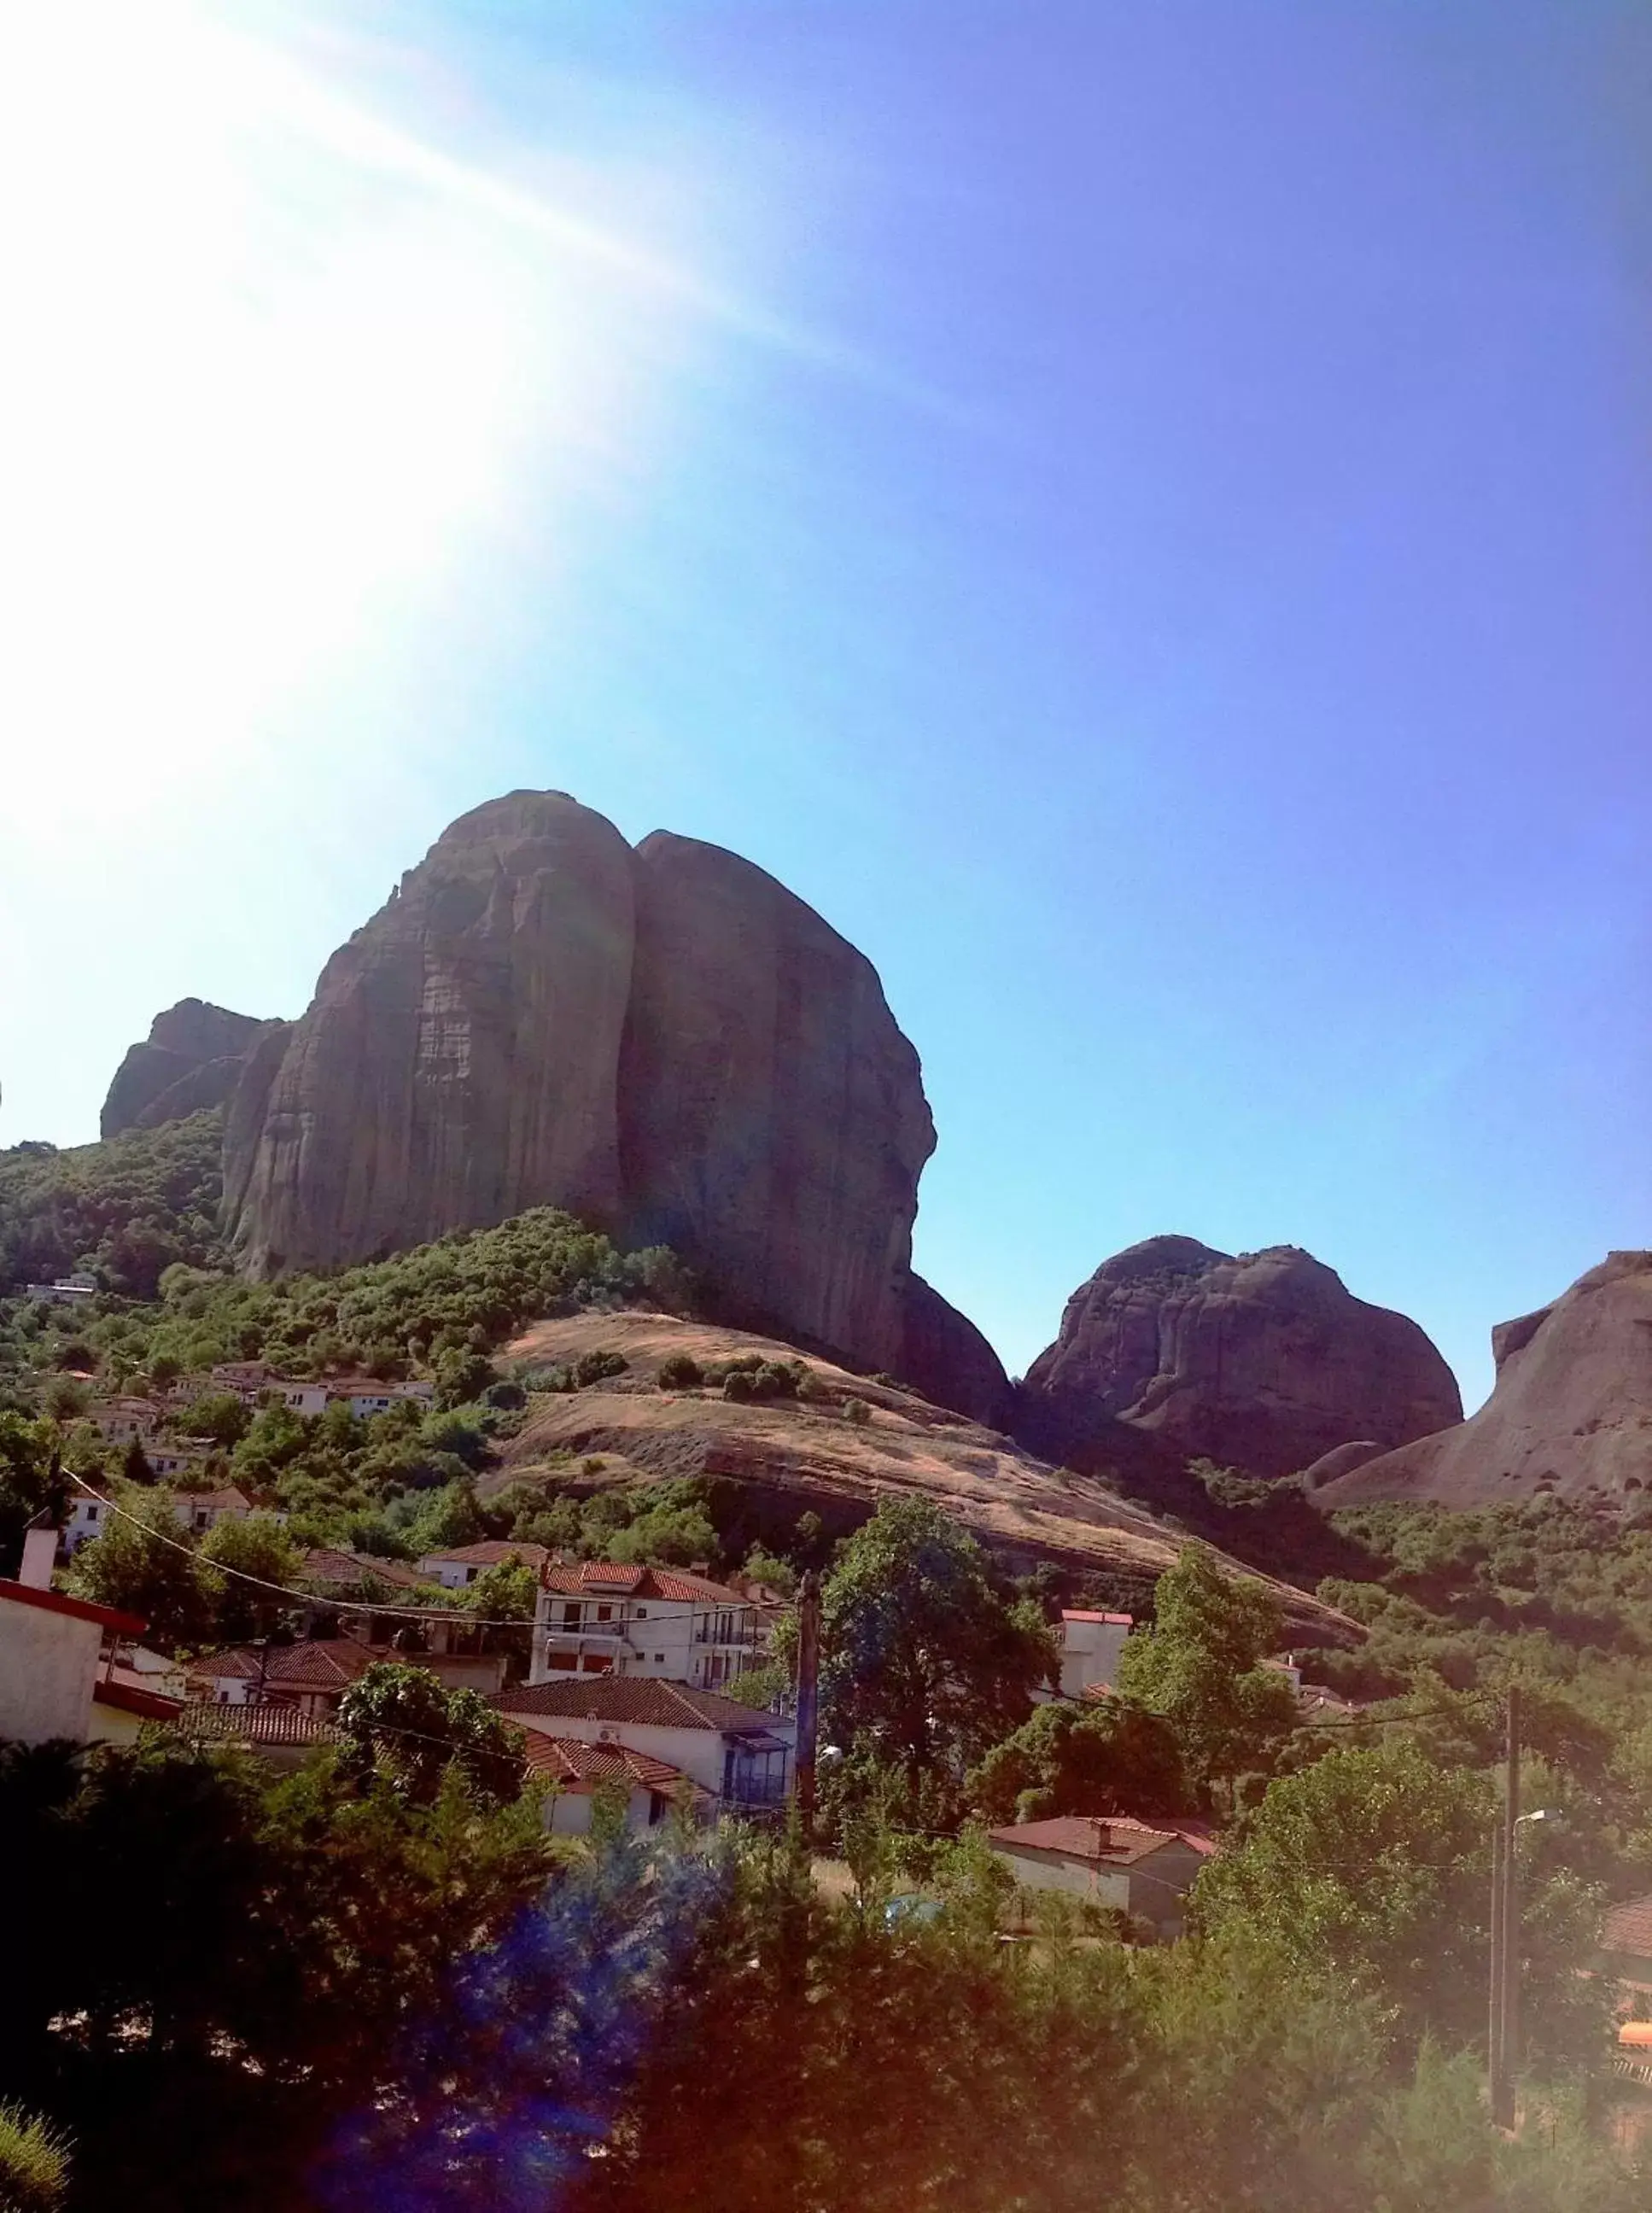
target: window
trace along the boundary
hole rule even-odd
[[[640,1605],[635,1608],[635,1619],[640,1620],[647,1618],[647,1607]]]
[[[581,1606],[576,1603],[567,1603],[563,1606],[562,1614],[564,1626],[569,1628],[577,1628],[581,1619]]]
[[[663,1665],[665,1661],[665,1655],[661,1653],[656,1653],[653,1655],[655,1665]]]
[[[547,1655],[549,1667],[552,1671],[571,1672],[576,1670],[577,1660],[576,1654],[553,1651]]]
[[[613,1614],[613,1607],[607,1604],[600,1604],[596,1610],[596,1619],[599,1623],[612,1621]]]

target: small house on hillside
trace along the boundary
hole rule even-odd
[[[237,1488],[232,1487],[198,1491],[174,1491],[171,1495],[171,1503],[180,1521],[195,1535],[204,1535],[223,1521],[247,1519],[254,1511],[251,1503]]]
[[[431,1581],[450,1589],[466,1588],[490,1567],[515,1562],[528,1565],[538,1576],[551,1556],[547,1547],[527,1541],[483,1540],[470,1544],[441,1550],[423,1557],[418,1564],[421,1572]]]
[[[1082,1609],[1063,1609],[1056,1636],[1060,1654],[1059,1691],[1065,1698],[1080,1698],[1093,1689],[1111,1686],[1121,1652],[1134,1627],[1133,1617],[1123,1613]]]
[[[600,1561],[547,1564],[543,1570],[533,1635],[530,1684],[574,1674],[656,1679],[714,1691],[758,1663],[764,1632],[762,1610],[752,1600],[724,1585],[683,1570]]]
[[[758,1710],[684,1683],[605,1676],[533,1683],[504,1693],[494,1701],[499,1710],[527,1731],[643,1753],[682,1772],[705,1794],[716,1813],[768,1814],[783,1807],[788,1796],[796,1734],[795,1720]]]
[[[1132,1818],[1069,1816],[1000,1826],[989,1832],[990,1845],[1026,1888],[1054,1890],[1125,1912],[1152,1925],[1161,1936],[1174,1936],[1182,1927],[1182,1901],[1201,1868],[1216,1847],[1202,1826],[1154,1826]]]
[[[556,1791],[546,1801],[546,1826],[553,1835],[580,1835],[589,1832],[596,1795],[604,1787],[624,1797],[626,1826],[636,1832],[659,1825],[676,1802],[704,1808],[707,1799],[684,1773],[662,1760],[624,1745],[549,1735],[525,1728],[525,1765],[528,1778],[554,1783]]]

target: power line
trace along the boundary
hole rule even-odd
[[[311,1608],[323,1606],[343,1612],[359,1611],[424,1621],[441,1620],[476,1627],[534,1627],[537,1617],[483,1617],[465,1613],[458,1608],[399,1606],[374,1600],[332,1600],[266,1579],[214,1559],[203,1563],[215,1573],[233,1577],[256,1588],[290,1599],[296,1604]],[[113,1514],[142,1529],[150,1539],[198,1562],[200,1556],[193,1546],[165,1535],[101,1492],[72,1470],[63,1470],[70,1480]]]

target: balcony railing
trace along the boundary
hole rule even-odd
[[[719,1634],[712,1625],[705,1625],[694,1629],[692,1642],[698,1645],[715,1645],[747,1649],[757,1647],[760,1640],[760,1631],[755,1627],[731,1630],[726,1634]]]
[[[580,1624],[553,1622],[547,1625],[547,1635],[553,1639],[576,1640],[596,1637],[619,1640],[625,1638],[628,1625],[622,1622],[590,1622]]]

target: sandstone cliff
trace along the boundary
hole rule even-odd
[[[634,1244],[668,1243],[698,1279],[713,1312],[873,1369],[911,1375],[940,1402],[992,1419],[1004,1410],[1008,1384],[990,1346],[909,1269],[918,1177],[936,1141],[917,1054],[892,1017],[872,964],[802,901],[753,864],[712,845],[656,832],[633,851],[610,822],[560,793],[518,792],[474,810],[449,828],[380,911],[326,965],[307,1015],[253,1056],[226,1122],[225,1209],[235,1244],[251,1273],[339,1265],[554,1203]]]
[[[1145,1434],[1181,1460],[1201,1455],[1263,1477],[1291,1474],[1352,1440],[1395,1446],[1461,1419],[1460,1398],[1450,1370],[1423,1332],[1409,1319],[1353,1298],[1333,1271],[1294,1247],[1234,1258],[1185,1237],[1155,1237],[1110,1259],[1069,1300],[1057,1341],[1035,1361],[1023,1385],[1021,1427],[1045,1449],[1096,1458],[1097,1440],[1117,1446],[1121,1427]]]
[[[111,1084],[101,1114],[100,1134],[106,1140],[132,1128],[151,1128],[225,1103],[234,1093],[247,1059],[274,1026],[195,998],[186,998],[155,1017],[148,1039],[129,1048]]]
[[[1521,1499],[1542,1490],[1572,1498],[1594,1494],[1618,1500],[1652,1488],[1652,1251],[1614,1252],[1548,1307],[1493,1331],[1497,1378],[1490,1399],[1469,1421],[1376,1457],[1315,1491],[1315,1503],[1329,1507],[1386,1500],[1433,1500],[1458,1509]]]

